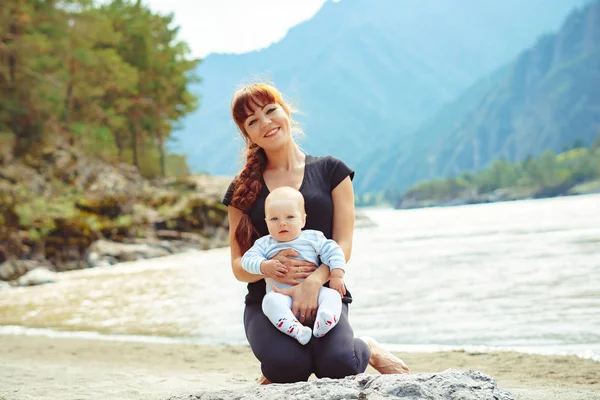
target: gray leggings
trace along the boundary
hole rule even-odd
[[[290,383],[308,380],[312,372],[319,378],[340,378],[365,372],[370,356],[370,350],[364,341],[354,338],[354,334],[348,320],[348,304],[343,303],[341,316],[337,326],[321,338],[312,337],[309,343],[305,347],[292,338],[278,331],[264,314],[260,303],[246,305],[244,315],[244,323],[247,338],[254,354],[261,363],[261,370],[265,377],[274,383]]]

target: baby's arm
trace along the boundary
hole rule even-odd
[[[277,278],[284,277],[287,271],[287,267],[277,260],[267,260],[266,256],[267,250],[268,238],[264,237],[257,240],[254,244],[243,256],[241,261],[242,267],[245,270],[253,274],[262,275],[272,278]]]
[[[345,260],[345,256],[342,249],[334,240],[328,239],[321,233],[319,232],[318,238],[319,246],[319,254],[322,261],[324,263],[330,267],[330,274],[329,287],[339,292],[342,297],[346,294],[346,290],[344,282],[345,270],[347,267]]]
[[[342,297],[346,294],[346,290],[344,282],[344,277],[345,273],[343,269],[339,268],[334,268],[336,269],[331,270],[329,283],[329,287],[339,292]]]

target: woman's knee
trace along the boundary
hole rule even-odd
[[[293,339],[275,329],[261,309],[260,304],[246,305],[244,320],[246,335],[251,346],[253,352],[261,364],[262,373],[273,383],[291,383],[301,381],[306,381],[312,372],[313,361],[312,354],[309,348],[301,345]]]
[[[366,367],[365,363],[361,361],[363,357],[357,357],[353,348],[349,347],[347,348],[339,348],[320,355],[315,361],[315,375],[319,378],[325,378],[340,379],[347,376],[356,375],[365,371]]]
[[[290,355],[282,352],[278,352],[274,349],[273,353],[262,357],[261,362],[261,369],[264,375],[273,383],[291,383],[303,381],[307,381],[312,373],[312,361],[307,357],[290,357]]]

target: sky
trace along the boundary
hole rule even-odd
[[[282,39],[291,27],[314,16],[326,0],[143,0],[152,10],[162,13],[174,12],[175,23],[180,26],[179,39],[188,43],[193,56],[202,58],[211,53],[241,53],[263,48]]]

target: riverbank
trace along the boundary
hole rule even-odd
[[[10,400],[53,399],[59,400],[84,399],[154,400],[165,399],[172,395],[210,390],[244,388],[255,384],[254,380],[259,374],[259,365],[247,346],[206,345],[186,343],[156,343],[67,338],[53,338],[42,336],[5,335],[0,338],[0,399]],[[597,399],[600,392],[600,363],[571,356],[554,356],[532,355],[510,352],[475,353],[459,352],[413,353],[398,354],[411,366],[414,373],[442,371],[449,368],[479,370],[495,378],[499,386],[514,393],[517,399],[526,400],[550,399],[583,400]],[[368,373],[377,373],[369,367]]]
[[[219,202],[231,181],[230,177],[195,175],[157,179],[147,179],[132,165],[104,161],[68,144],[57,141],[40,147],[38,153],[16,159],[0,161],[0,285],[7,286],[3,281],[10,281],[12,285],[24,286],[42,282],[26,279],[27,283],[18,282],[19,278],[33,270],[59,272],[114,265],[123,262],[153,258],[177,253],[189,249],[209,249],[229,245],[227,208]]]
[[[541,199],[571,196],[596,194],[600,193],[600,180],[596,180],[571,187],[567,186],[563,187],[555,188],[555,190],[544,189],[520,188],[508,188],[498,189],[492,192],[480,194],[474,191],[465,191],[460,193],[455,196],[439,198],[417,198],[408,194],[400,198],[394,207],[397,209],[410,209],[434,207],[446,207],[503,202],[522,200]]]
[[[579,147],[556,154],[548,149],[538,157],[515,162],[499,159],[493,161],[483,170],[462,172],[460,176],[421,181],[409,188],[395,203],[395,208],[400,209],[453,206],[530,199],[536,199],[600,193],[600,138],[588,148]]]

